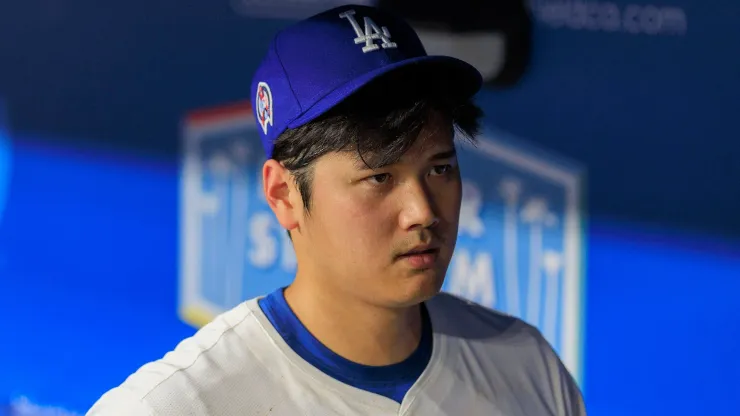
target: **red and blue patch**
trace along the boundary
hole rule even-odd
[[[271,91],[269,86],[264,82],[260,82],[257,87],[255,103],[255,108],[257,120],[264,133],[267,134],[268,125],[273,126],[273,104]]]

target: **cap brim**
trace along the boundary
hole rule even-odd
[[[422,71],[438,69],[442,75],[434,81],[437,88],[441,83],[449,84],[449,88],[444,89],[459,98],[468,98],[474,96],[480,89],[482,85],[482,76],[476,68],[466,62],[456,58],[447,56],[423,56],[400,61],[361,75],[332,90],[288,124],[288,128],[297,128],[321,116],[365,86],[384,75],[403,69],[417,70]]]

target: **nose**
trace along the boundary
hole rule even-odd
[[[401,203],[400,226],[404,229],[409,230],[417,228],[422,228],[426,229],[435,227],[439,224],[440,220],[436,213],[436,209],[433,197],[425,185],[424,183],[407,184],[406,189],[402,190],[403,194],[400,203]]]

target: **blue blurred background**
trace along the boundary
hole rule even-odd
[[[259,158],[247,107],[250,78],[272,35],[289,21],[344,2],[311,0],[177,2],[170,0],[117,2],[30,0],[0,3],[0,399],[7,414],[45,414],[83,414],[99,396],[146,362],[160,357],[222,309],[290,281],[291,259],[281,235],[267,218],[255,184]],[[729,1],[670,0],[660,3],[534,0],[524,5],[529,15],[523,71],[504,84],[494,76],[478,98],[486,113],[485,146],[465,155],[471,190],[467,195],[483,207],[470,215],[446,289],[522,316],[543,328],[580,381],[590,415],[740,415],[740,136],[736,117],[740,106],[740,4]],[[484,7],[482,2],[433,2],[437,20],[455,29],[424,38],[464,36],[468,24],[477,33],[502,31],[511,7]],[[526,217],[538,204],[507,206],[496,190],[511,178],[551,203],[553,224],[536,250],[529,251],[538,229]],[[525,316],[533,273],[559,264],[553,323],[545,312]],[[204,214],[205,195],[219,195],[246,214],[238,218]],[[231,172],[213,161],[233,144],[247,156]],[[494,55],[492,44],[482,42],[465,46],[466,57]],[[512,297],[506,278],[521,279],[523,288]]]

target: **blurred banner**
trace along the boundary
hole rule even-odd
[[[426,47],[472,60],[487,76],[487,86],[477,99],[486,112],[486,130],[480,146],[461,151],[466,183],[462,228],[445,289],[520,316],[538,326],[559,351],[584,390],[590,416],[736,415],[740,404],[740,308],[736,299],[740,289],[740,149],[736,121],[740,100],[740,55],[732,52],[740,36],[740,3],[675,0],[664,2],[543,0],[480,2],[400,1],[378,3],[408,17],[424,34]],[[261,158],[247,104],[250,78],[273,34],[290,21],[339,3],[332,0],[228,0],[186,3],[169,0],[117,2],[30,0],[0,3],[0,243],[0,404],[0,412],[83,413],[97,398],[147,361],[158,359],[215,314],[237,302],[287,283],[296,264],[289,245],[260,196],[258,168]]]

